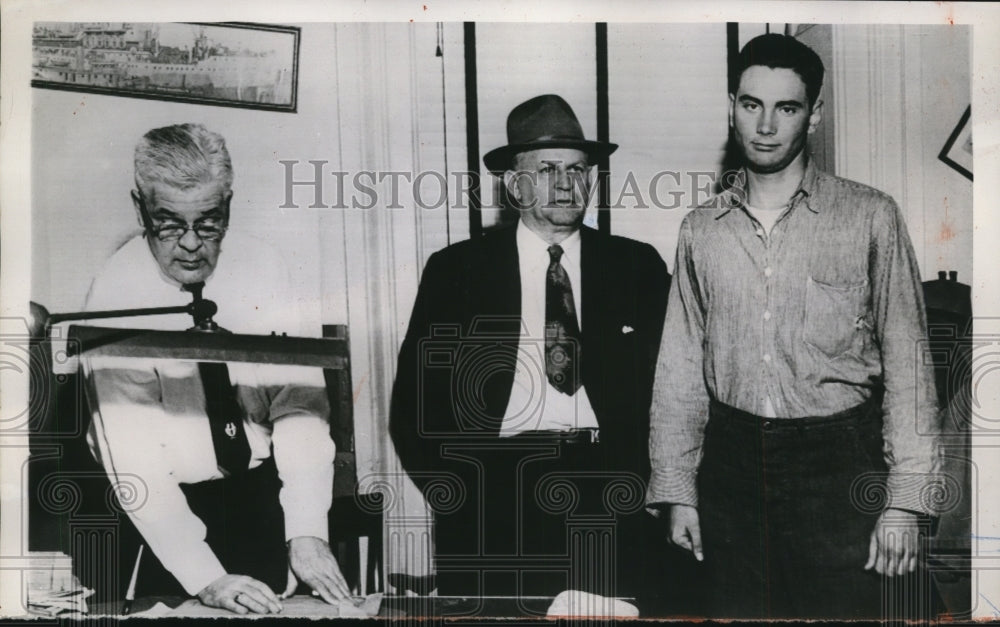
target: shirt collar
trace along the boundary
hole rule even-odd
[[[516,238],[519,256],[526,259],[531,258],[543,259],[547,265],[550,259],[548,251],[550,244],[540,236],[525,225],[523,221],[519,221],[517,227]],[[581,237],[578,229],[557,244],[563,249],[563,259],[561,263],[565,266],[569,264],[579,264]]]
[[[716,219],[722,218],[735,208],[743,208],[747,206],[747,175],[745,167],[737,171],[724,173],[722,183],[724,189],[720,195],[724,211]],[[814,213],[819,213],[821,208],[816,201],[816,192],[818,184],[818,172],[813,159],[807,159],[805,171],[797,189],[790,199],[790,205],[794,208],[799,202],[803,202],[808,209]]]

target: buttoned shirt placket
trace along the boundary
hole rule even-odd
[[[761,406],[770,405],[770,418],[786,415],[782,400],[783,397],[775,367],[777,356],[776,320],[772,312],[776,311],[775,294],[776,273],[780,271],[783,236],[788,218],[805,195],[801,187],[792,197],[788,205],[781,212],[769,234],[760,221],[747,209],[742,199],[736,196],[732,197],[732,207],[749,220],[756,245],[748,245],[748,250],[752,251],[756,265],[760,268],[764,290],[764,308],[760,319],[762,343],[761,359],[763,376],[763,388],[761,392]],[[745,229],[740,228],[741,236],[748,234]]]

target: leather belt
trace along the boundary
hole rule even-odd
[[[529,440],[535,442],[555,442],[564,446],[595,445],[600,443],[599,429],[593,428],[588,428],[584,429],[574,429],[565,431],[551,430],[529,431],[518,433],[512,437],[524,440]]]

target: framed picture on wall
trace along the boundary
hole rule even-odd
[[[971,106],[966,109],[955,128],[949,137],[939,155],[941,160],[970,180],[973,180],[973,155],[971,117]]]
[[[108,95],[169,100],[201,104],[292,112],[296,111],[298,56],[300,29],[293,27],[246,23],[125,23],[35,22],[32,35],[32,87],[88,92]]]

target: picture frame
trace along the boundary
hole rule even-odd
[[[296,113],[300,29],[296,27],[240,22],[158,22],[136,23],[35,22],[32,34],[32,87],[201,104]]]
[[[971,104],[964,112],[958,123],[947,140],[938,157],[942,161],[963,175],[971,181],[973,180],[973,166],[971,112]]]

